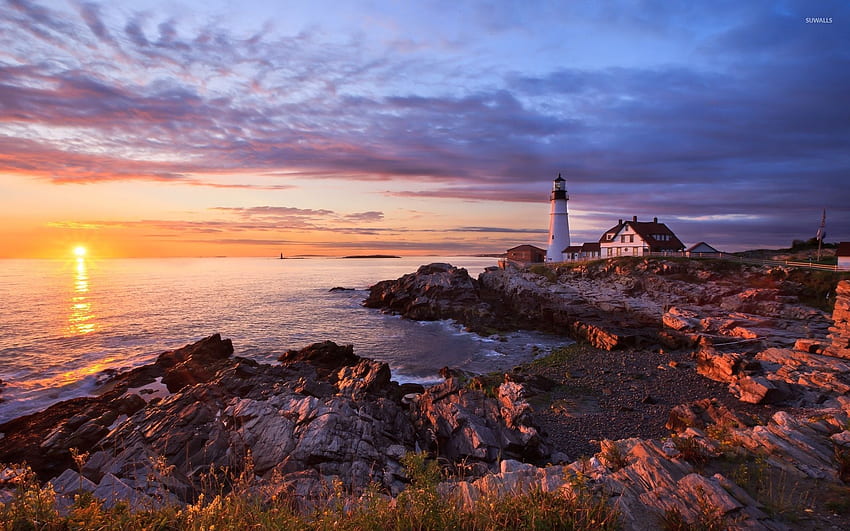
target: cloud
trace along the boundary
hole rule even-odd
[[[256,206],[254,207],[215,207],[210,210],[234,213],[238,214],[242,217],[247,218],[306,218],[310,219],[321,218],[328,218],[336,215],[333,211],[325,209],[306,209],[294,207],[272,206]]]
[[[118,45],[101,18],[99,5],[92,3],[82,2],[78,4],[80,15],[88,26],[92,33],[100,40],[113,46]]]
[[[384,192],[385,195],[394,197],[429,198],[454,199],[469,201],[490,201],[536,203],[540,203],[547,200],[548,191],[536,190],[495,189],[491,187],[481,186],[477,187],[448,187],[417,191],[390,191]]]
[[[638,11],[610,1],[586,10],[552,10],[536,3],[520,13],[511,7],[463,9],[463,37],[443,27],[422,27],[395,47],[376,47],[357,35],[335,38],[314,28],[287,34],[275,30],[273,24],[243,32],[214,21],[198,22],[166,12],[125,12],[109,4],[80,0],[72,13],[27,0],[10,0],[0,19],[0,172],[21,174],[59,184],[143,180],[189,186],[281,190],[294,178],[345,178],[349,181],[417,181],[416,190],[384,192],[392,197],[512,203],[545,202],[552,177],[563,171],[573,196],[571,205],[599,227],[632,213],[676,219],[690,234],[716,234],[729,242],[747,231],[771,241],[790,240],[803,230],[792,222],[826,206],[835,226],[850,226],[848,174],[850,167],[850,57],[849,6],[841,1],[818,5],[837,21],[831,25],[805,25],[812,4],[794,1],[780,5],[724,2],[720,6],[644,3]],[[546,61],[544,41],[532,41],[528,22],[550,23],[544,16],[564,24],[566,43],[583,46],[578,22],[589,24],[621,59],[596,66],[587,61]],[[296,222],[302,227],[385,222],[382,212],[339,213],[283,211],[229,211],[251,221],[276,218]],[[538,44],[523,63],[502,62],[501,58],[526,49],[500,49],[498,38]],[[629,38],[652,45],[665,62],[629,48]],[[221,182],[220,175],[262,175],[239,183]],[[440,34],[439,42],[426,39],[430,29]]]
[[[500,227],[459,227],[457,228],[449,229],[448,232],[460,232],[483,233],[521,234],[548,234],[548,229],[523,229]]]
[[[355,222],[361,223],[365,223],[378,222],[384,220],[384,213],[379,211],[368,211],[362,212],[349,214],[345,215],[345,219]]]

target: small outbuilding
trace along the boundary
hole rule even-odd
[[[597,259],[601,257],[601,248],[599,242],[586,242],[582,244],[580,257],[584,260],[588,260]]]
[[[722,253],[705,242],[700,242],[693,245],[685,250],[686,256],[693,258],[716,258],[721,257]]]
[[[562,252],[564,261],[573,261],[580,260],[582,246],[578,245],[573,245],[565,248]]]
[[[507,250],[506,255],[506,259],[518,262],[531,263],[540,263],[545,262],[546,250],[537,247],[529,244],[523,244]]]
[[[840,242],[837,249],[836,253],[837,259],[837,265],[838,269],[846,270],[850,270],[850,242]]]

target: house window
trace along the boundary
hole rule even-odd
[[[631,234],[629,236],[629,243],[633,243],[634,241],[634,236],[635,235]]]
[[[613,248],[609,247],[607,249],[607,256],[609,256],[609,257],[613,255]]]

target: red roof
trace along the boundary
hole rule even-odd
[[[540,252],[545,253],[546,251],[535,246],[528,244],[522,244],[507,250],[508,252],[513,251],[514,251],[526,248]]]
[[[840,242],[836,252],[836,256],[850,256],[850,242]]]
[[[640,222],[635,220],[621,221],[603,234],[599,241],[600,244],[614,241],[607,239],[607,234],[612,233],[617,234],[626,226],[630,226],[647,244],[650,248],[650,252],[671,250],[676,251],[684,250],[684,245],[668,227],[663,223],[657,222],[657,217],[651,222]],[[663,236],[667,234],[670,238],[666,240],[656,239],[656,236]]]

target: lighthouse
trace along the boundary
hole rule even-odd
[[[569,198],[566,188],[566,182],[559,173],[557,178],[553,182],[553,187],[550,197],[550,213],[549,228],[548,249],[546,255],[546,262],[559,262],[563,260],[563,256],[562,251],[570,245],[568,212],[567,205]]]

